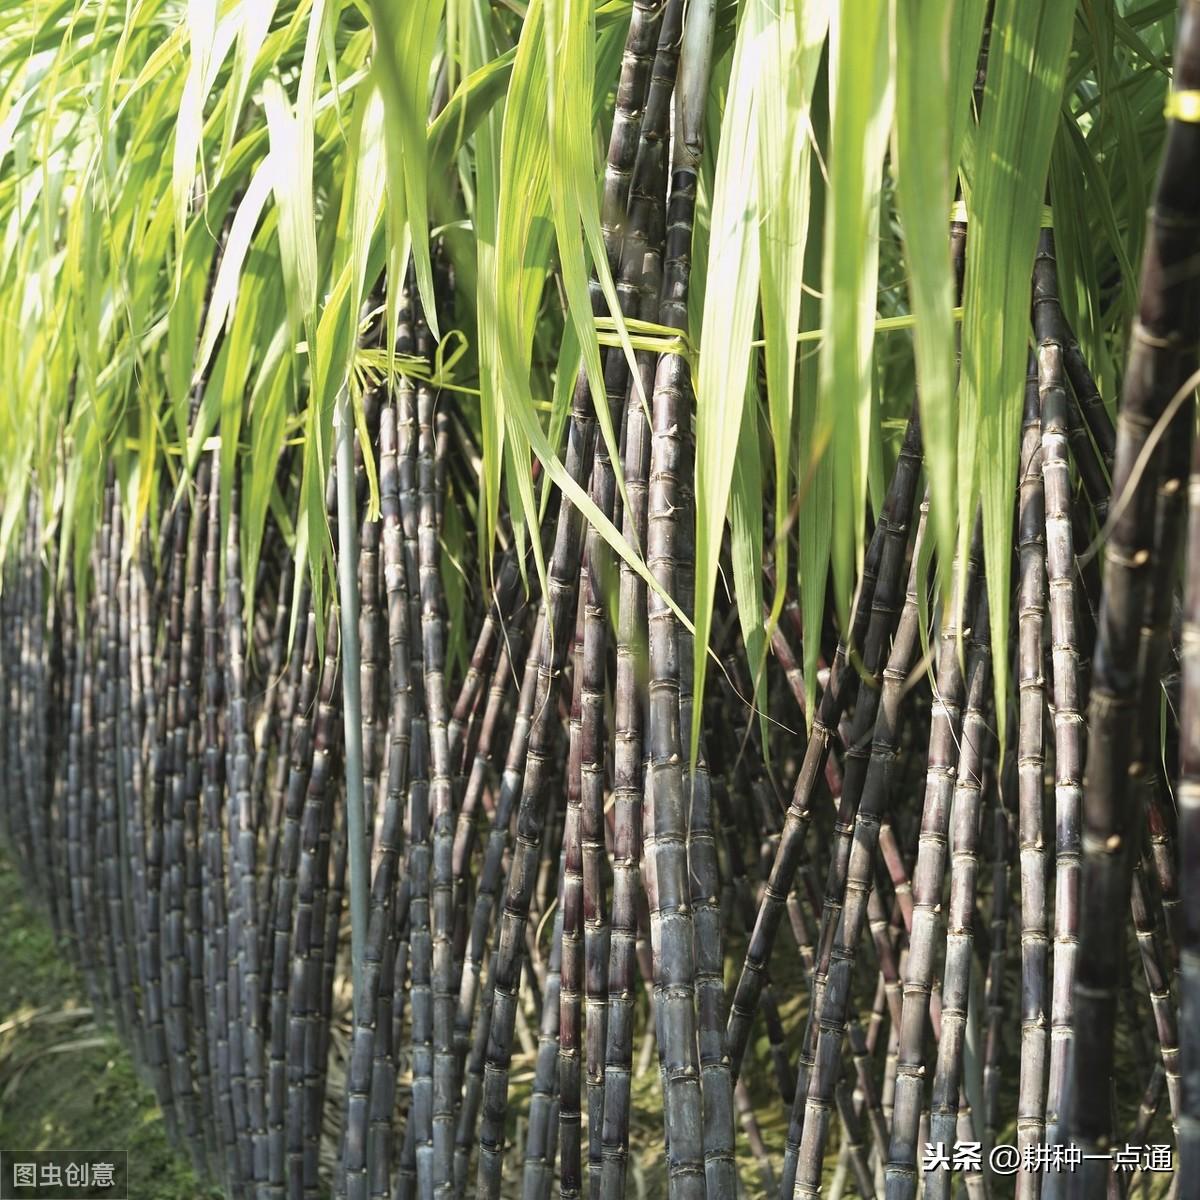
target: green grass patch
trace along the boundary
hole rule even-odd
[[[72,965],[67,950],[56,939],[45,911],[34,906],[9,856],[0,847],[0,1147],[12,1149],[88,1149],[129,1151],[130,1200],[198,1200],[221,1193],[197,1180],[187,1160],[171,1146],[153,1093],[139,1078],[132,1057],[113,1031],[93,1013],[82,979]]]

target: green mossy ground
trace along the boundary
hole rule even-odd
[[[0,1148],[128,1150],[131,1200],[199,1200],[220,1195],[198,1181],[184,1158],[171,1147],[152,1091],[138,1079],[131,1057],[112,1030],[95,1024],[81,978],[57,943],[45,914],[33,906],[10,857],[0,847]]]

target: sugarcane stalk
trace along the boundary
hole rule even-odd
[[[978,857],[977,852],[982,764],[990,734],[988,727],[989,705],[992,695],[990,640],[986,594],[981,599],[972,633],[974,661],[968,688],[951,821],[950,862],[951,889],[942,998],[942,1022],[932,1092],[930,1139],[950,1144],[955,1141],[964,1112],[960,1112],[959,1098],[963,1083],[962,1067],[970,990]],[[924,1174],[925,1196],[947,1200],[951,1193],[950,1173],[943,1168]]]
[[[1156,927],[1145,865],[1141,862],[1134,865],[1131,889],[1131,914],[1146,981],[1166,1086],[1172,1121],[1176,1122],[1179,1114],[1180,1062],[1177,1007],[1171,994],[1170,981]]]
[[[1200,128],[1190,121],[1170,120],[1147,228],[1137,319],[1133,325],[1113,471],[1113,494],[1122,501],[1115,517],[1111,514],[1088,720],[1088,751],[1084,780],[1079,962],[1075,985],[1076,1042],[1068,1135],[1087,1154],[1113,1136],[1106,1092],[1114,1071],[1113,1040],[1117,992],[1117,968],[1124,942],[1116,933],[1125,925],[1136,847],[1138,782],[1157,748],[1146,744],[1140,714],[1156,702],[1160,663],[1142,651],[1141,620],[1151,592],[1168,588],[1175,547],[1155,544],[1155,510],[1166,457],[1162,450],[1136,469],[1149,435],[1195,366],[1200,282],[1194,265],[1200,245],[1200,199],[1190,185],[1200,148]],[[1174,61],[1174,88],[1186,90],[1200,86],[1200,3],[1181,2]],[[1090,1196],[1103,1189],[1105,1172],[1093,1159],[1068,1181],[1068,1196]]]
[[[582,795],[584,762],[583,693],[585,678],[593,694],[603,695],[606,640],[595,587],[591,579],[590,557],[591,537],[581,565],[573,657],[573,679],[566,781],[566,810],[559,889],[559,914],[556,918],[559,964],[559,1015],[556,1029],[544,1015],[541,1033],[546,1036],[557,1034],[558,1143],[561,1156],[560,1196],[578,1197],[582,1190],[581,1131],[581,996],[583,989],[583,927]],[[529,1141],[526,1152],[526,1177],[533,1162],[537,1173],[553,1171],[553,1163],[544,1161],[549,1134],[535,1122],[535,1106],[531,1100]],[[592,500],[612,505],[611,494],[606,498],[599,494],[606,485],[615,492],[611,467],[602,471],[597,457],[590,488]],[[537,1107],[548,1117],[552,1094],[548,1091]],[[603,771],[592,743],[589,767]],[[593,713],[590,732],[594,739],[598,733]],[[588,638],[588,621],[599,629]]]
[[[720,820],[722,836],[734,898],[744,932],[749,936],[753,928],[756,908],[756,899],[749,877],[733,809],[721,769],[712,772],[711,786]],[[764,983],[759,1003],[767,1030],[773,1068],[781,1099],[790,1105],[793,1096],[795,1076],[784,1041],[784,1030],[772,984],[768,978]],[[752,737],[755,723],[752,715],[749,721]],[[746,763],[743,756],[739,768]]]
[[[887,638],[890,634],[890,613],[873,614],[872,602],[878,579],[894,580],[902,569],[908,522],[913,506],[920,461],[919,427],[915,414],[910,418],[884,506],[887,519],[877,523],[866,552],[861,583],[848,634],[839,641],[827,686],[822,694],[785,819],[783,831],[771,868],[730,1010],[726,1036],[733,1074],[737,1078],[770,954],[812,818],[811,806],[829,751],[832,732],[850,700],[858,672],[846,662],[849,654],[861,655],[864,672],[872,676],[882,667]],[[790,1188],[792,1181],[785,1169],[781,1187]]]
[[[289,757],[289,742],[299,680],[301,654],[289,654],[289,648],[294,560],[289,555],[277,588],[275,629],[265,695],[266,713],[261,736],[255,754],[251,785],[251,807],[264,826],[263,870],[259,885],[260,963],[270,963],[271,951],[273,898],[278,871],[279,846],[283,821],[283,808]],[[269,993],[269,979],[264,989],[264,1003]]]
[[[482,973],[482,965],[492,913],[501,883],[501,875],[512,815],[521,784],[533,710],[533,694],[536,687],[538,644],[532,639],[527,654],[515,719],[482,868],[478,877],[475,908],[466,956],[461,974],[459,1002],[456,1018],[456,1041],[460,1058],[465,1058],[473,1043],[474,1012]],[[490,986],[485,998],[490,1010]]]
[[[1180,1056],[1181,1084],[1178,1123],[1179,1172],[1193,1178],[1200,1172],[1200,889],[1195,883],[1200,856],[1200,441],[1194,441],[1188,487],[1189,521],[1187,531],[1181,650],[1182,688],[1179,751],[1179,779],[1176,787],[1179,859],[1185,882],[1182,891],[1182,935],[1180,947]],[[1196,13],[1191,14],[1194,35]]]
[[[707,758],[707,739],[702,732],[698,742],[696,760],[685,784],[688,818],[686,846],[693,920],[698,1055],[701,1081],[705,1186],[710,1196],[730,1194],[738,1189],[738,1173],[735,1155],[735,1112],[734,1085],[724,1037],[727,1016],[724,983],[724,949],[718,854],[712,812],[711,776]],[[695,586],[695,496],[688,482],[693,472],[685,468],[680,490],[681,506],[675,581],[686,612],[693,607]],[[704,700],[694,694],[693,637],[676,621],[674,627],[677,643],[679,679],[679,725],[681,741],[693,723],[693,708]],[[690,438],[684,444],[690,458],[694,460],[694,446]]]
[[[970,560],[954,565],[954,593],[942,619],[928,749],[928,766],[916,865],[913,872],[913,912],[910,945],[904,964],[902,1017],[899,1028],[891,1133],[886,1176],[887,1200],[909,1199],[916,1190],[917,1141],[922,1137],[919,1127],[924,1098],[924,1046],[926,1025],[931,1009],[933,957],[940,911],[948,824],[957,767],[966,692],[963,666],[959,652],[959,611],[974,619],[980,582],[976,564],[979,548],[974,538]]]
[[[239,1029],[246,1080],[248,1124],[244,1141],[249,1151],[251,1175],[257,1186],[266,1183],[269,1171],[266,1062],[262,941],[256,882],[259,816],[254,806],[252,740],[247,699],[240,532],[240,490],[236,481],[231,489],[226,538],[225,626],[227,631],[226,688],[228,703],[226,734],[229,758],[227,777],[230,790],[229,837],[235,900],[230,941],[230,978],[240,1010]]]
[[[561,997],[561,969],[564,946],[563,931],[564,907],[562,902],[565,868],[565,859],[559,872],[559,902],[556,908],[551,937],[551,946],[538,1037],[533,1086],[529,1106],[529,1129],[523,1161],[522,1193],[526,1200],[547,1200],[553,1183],[556,1135],[561,1136],[561,1122],[555,1120],[560,1101],[555,1098],[562,1090],[556,1079],[560,1067]],[[482,1075],[482,1060],[479,1065]]]
[[[331,786],[337,742],[338,665],[334,640],[326,637],[324,661],[320,667],[316,717],[312,725],[312,758],[299,816],[290,964],[286,998],[287,1104],[284,1145],[287,1191],[290,1200],[309,1200],[317,1185],[317,1158],[320,1114],[310,1108],[316,1060],[322,966],[319,951],[324,939],[323,918],[324,896],[328,879],[329,819],[334,803]]]
[[[392,1120],[396,1072],[392,1042],[392,1013],[397,945],[394,889],[400,848],[404,788],[408,769],[410,686],[409,680],[407,583],[403,559],[396,438],[396,408],[385,402],[379,412],[380,482],[382,525],[369,535],[376,544],[382,541],[390,654],[389,679],[391,694],[386,782],[382,802],[378,807],[368,924],[364,943],[363,998],[356,1010],[349,1070],[342,1156],[345,1193],[352,1199],[389,1194],[391,1182]]]
[[[145,994],[148,971],[145,934],[145,845],[142,832],[140,755],[135,742],[134,660],[132,650],[133,607],[131,589],[133,570],[120,529],[113,529],[119,565],[116,593],[117,637],[116,689],[117,693],[116,741],[119,766],[118,777],[123,811],[122,850],[127,866],[125,904],[126,925],[133,940],[130,1003],[134,1028],[133,1050],[137,1066],[144,1071],[148,1062],[146,1011],[141,999]],[[52,914],[57,933],[61,924],[58,916],[56,854],[46,856],[47,882],[53,882]],[[53,844],[61,847],[52,807],[47,815]],[[48,803],[53,798],[53,785],[43,776],[41,785]],[[40,620],[45,598],[35,596]],[[41,569],[35,575],[40,591]]]
[[[601,603],[601,579],[611,568],[612,556],[595,529],[588,527],[585,554],[590,570],[579,579],[588,589],[583,610],[580,711],[579,807],[566,863],[568,874],[564,895],[564,938],[561,991],[563,1052],[560,1062],[560,1137],[563,1196],[581,1194],[579,1031],[580,998],[585,981],[579,958],[585,906],[582,856],[583,792],[586,787],[592,868],[588,903],[595,931],[605,905],[595,849],[603,811],[603,698],[607,639]],[[679,56],[682,4],[673,1],[664,6],[629,190],[629,220],[620,253],[618,293],[624,310],[645,320],[656,320],[662,268],[666,149],[670,104]],[[589,1178],[592,1191],[602,1188],[605,1016],[609,963],[607,938],[592,933],[586,968],[588,994]],[[609,390],[609,401],[624,400],[623,471],[627,503],[622,512],[623,533],[633,546],[644,542],[646,477],[649,453],[642,398],[631,380],[627,396]],[[615,475],[604,444],[597,444],[593,476],[593,499],[602,512],[612,513],[616,499]],[[648,394],[653,386],[653,355],[638,353],[641,392]],[[623,563],[620,599],[635,595]],[[607,372],[606,388],[610,382],[624,388],[624,372]]]
[[[1110,474],[1112,470],[1116,445],[1116,435],[1112,420],[1101,396],[1097,385],[1075,336],[1064,322],[1065,341],[1063,347],[1064,365],[1087,429],[1099,452]]]
[[[362,662],[359,623],[360,618],[357,567],[358,534],[354,488],[354,424],[348,386],[341,388],[335,412],[335,429],[337,490],[339,614],[341,639],[346,812],[350,890],[351,957],[353,982],[353,1001],[356,1019],[360,1018],[365,996],[363,989],[363,955],[366,932],[370,868],[366,829],[363,758],[363,715],[361,685]]]
[[[432,908],[434,1019],[433,1175],[435,1195],[446,1196],[453,1185],[454,1099],[459,1091],[453,1041],[455,1006],[453,863],[454,821],[445,673],[445,634],[442,621],[443,601],[438,538],[440,502],[435,464],[434,391],[425,383],[419,382],[416,391],[418,491],[418,591],[421,612],[423,685],[428,723],[430,762],[430,815],[433,838]],[[429,328],[418,310],[416,326],[416,351],[426,361],[432,362],[433,350]]]
[[[845,1027],[851,1004],[850,985],[859,942],[867,921],[879,822],[890,801],[890,781],[907,682],[919,652],[918,570],[928,511],[927,501],[922,503],[903,608],[878,692],[863,686],[856,709],[853,737],[848,745],[842,795],[834,830],[841,844],[831,856],[823,904],[810,1025],[802,1060],[809,1057],[813,1067],[805,1080],[803,1064],[795,1102],[804,1108],[802,1134],[796,1150],[795,1196],[816,1195],[836,1090]],[[895,606],[886,588],[877,586],[873,607],[885,612]],[[801,1100],[801,1081],[808,1085]]]
[[[1047,877],[1043,816],[1045,694],[1043,668],[1043,629],[1046,607],[1046,525],[1042,459],[1042,435],[1038,372],[1031,358],[1023,418],[1018,522],[1020,570],[1018,674],[1020,710],[1018,740],[1018,790],[1021,899],[1022,1022],[1017,1134],[1019,1148],[1040,1144],[1044,1130],[1046,1086],[1045,1076],[1049,1039],[1046,996],[1046,962],[1048,954]],[[1025,1200],[1035,1199],[1041,1189],[1039,1173],[1025,1166],[1023,1157],[1016,1193]]]
[[[515,1023],[520,954],[536,878],[536,866],[542,839],[549,759],[550,719],[555,707],[557,680],[567,652],[569,623],[583,541],[582,517],[572,505],[560,507],[536,639],[539,655],[528,750],[517,813],[517,830],[498,935],[493,1008],[481,1112],[478,1188],[480,1196],[498,1196],[513,1027]],[[596,419],[586,375],[581,373],[575,388],[569,425],[566,470],[578,483],[593,458]],[[657,35],[662,9],[646,15],[635,6],[626,60],[641,92],[641,74],[634,56],[640,51],[640,38]],[[611,352],[605,362],[606,401],[612,406],[624,400],[627,370],[623,356]],[[627,152],[624,143],[631,129],[618,130],[615,123],[609,162]],[[618,294],[623,307],[633,305],[627,289]],[[594,305],[601,299],[594,291]]]
[[[302,590],[300,611],[307,613],[295,653],[301,667],[297,701],[289,743],[289,766],[272,917],[271,966],[269,1013],[270,1040],[267,1081],[268,1121],[268,1196],[275,1200],[283,1198],[286,1180],[285,1116],[289,1038],[288,1013],[292,932],[301,838],[300,825],[313,762],[313,711],[318,685],[318,667],[315,614],[309,610],[309,592],[307,586]]]
[[[991,791],[992,826],[992,889],[990,911],[990,952],[984,988],[984,1002],[987,1016],[983,1076],[985,1149],[989,1150],[995,1143],[999,1124],[1001,1059],[1005,1006],[1004,987],[1009,939],[1008,930],[1011,901],[1010,882],[1016,820],[1008,800],[1013,790],[1014,757],[1010,748],[1004,769],[993,783]],[[1049,1125],[1052,1110],[1047,1106],[1047,1121]],[[1051,1057],[1053,1062],[1054,1046],[1052,1029]]]
[[[230,1026],[241,1018],[237,994],[231,1002],[228,986],[229,941],[224,836],[222,825],[226,765],[220,725],[220,709],[224,695],[224,680],[221,668],[222,627],[220,601],[219,520],[210,520],[206,532],[202,609],[204,670],[202,677],[203,718],[202,747],[203,758],[201,804],[203,819],[202,901],[204,916],[204,958],[203,971],[209,1044],[212,1052],[212,1111],[215,1117],[218,1157],[228,1189],[239,1192],[245,1182],[238,1150],[238,1131],[234,1118],[230,1050]],[[214,511],[219,499],[219,470],[214,472],[209,461],[207,503]]]
[[[1065,383],[1063,334],[1065,330],[1059,305],[1053,230],[1043,230],[1034,269],[1033,324],[1038,343],[1038,382],[1042,408],[1042,435],[1047,569],[1051,620],[1055,782],[1055,894],[1049,1080],[1045,1112],[1046,1143],[1059,1143],[1061,1114],[1074,1035],[1072,997],[1078,947],[1080,824],[1085,729],[1081,709],[1078,638],[1076,633],[1075,550],[1071,520],[1071,484],[1068,454],[1068,406]]]

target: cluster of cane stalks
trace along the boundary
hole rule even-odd
[[[603,397],[579,373],[566,425],[564,467],[648,564],[654,588],[549,487],[540,531],[545,587],[515,538],[459,611],[470,653],[464,670],[448,666],[449,605],[440,536],[448,507],[477,483],[478,450],[451,394],[405,375],[375,385],[326,487],[344,587],[318,612],[275,514],[269,519],[246,625],[236,488],[222,496],[220,426],[156,528],[134,523],[120,479],[109,478],[86,579],[51,573],[57,530],[32,501],[0,595],[0,813],[20,870],[155,1092],[171,1136],[231,1197],[618,1197],[644,1185],[681,1200],[746,1195],[987,1196],[1004,1181],[926,1163],[925,1145],[1077,1146],[1090,1155],[1074,1172],[1047,1171],[1032,1152],[1015,1177],[1019,1197],[1112,1194],[1111,1148],[1160,1140],[1178,1148],[1179,1179],[1200,1168],[1200,689],[1200,456],[1189,461],[1200,323],[1200,126],[1172,120],[1147,232],[1140,309],[1115,427],[1061,307],[1052,229],[1043,231],[1030,284],[1030,355],[1013,511],[1017,563],[1006,745],[998,744],[988,599],[979,534],[956,562],[932,564],[916,406],[867,544],[850,620],[826,623],[818,707],[806,714],[798,606],[788,595],[762,666],[740,640],[735,598],[720,592],[706,692],[694,691],[690,626],[695,558],[691,368],[679,353],[605,351]],[[624,315],[686,332],[698,151],[671,134],[685,4],[634,4],[603,185],[605,246]],[[395,290],[400,361],[433,360],[436,347],[410,280],[381,280],[375,301]],[[1200,17],[1185,5],[1174,68],[1176,89],[1200,88]],[[455,280],[442,260],[438,296],[452,324]],[[619,435],[620,473],[600,432],[603,407]],[[772,721],[748,703],[761,665]],[[960,279],[971,232],[948,228]],[[659,1148],[649,1164],[635,1151],[646,1127]],[[688,742],[697,705],[703,732],[694,758]],[[377,477],[380,515],[364,502]],[[1131,1069],[1116,1069],[1118,1033]]]

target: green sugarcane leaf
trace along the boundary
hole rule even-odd
[[[494,397],[504,429],[505,463],[512,468],[508,473],[511,512],[520,513],[522,523],[537,528],[537,508],[526,464],[532,443],[531,430],[542,431],[529,392],[530,363],[537,315],[548,270],[552,232],[546,104],[545,44],[542,0],[532,0],[524,21],[505,108],[500,144],[498,210],[494,272],[496,303],[495,384]],[[532,546],[537,572],[545,594],[546,570],[540,537],[532,537]]]
[[[771,625],[778,621],[786,595],[788,576],[790,481],[794,448],[793,409],[797,345],[810,212],[811,100],[829,23],[829,3],[788,1],[782,5],[777,38],[765,45],[758,138],[759,194],[765,198],[760,219],[761,311],[767,395],[775,474],[775,585],[770,614]]]
[[[595,79],[595,37],[594,0],[545,0],[545,57],[550,193],[560,268],[567,299],[567,315],[576,333],[598,423],[609,453],[621,502],[627,506],[619,441],[605,397],[604,373],[588,285],[588,262],[579,235],[581,225],[593,268],[613,318],[634,386],[641,392],[641,380],[611,275],[601,227],[591,132],[591,116]]]
[[[192,384],[203,375],[207,368],[217,341],[237,303],[239,286],[252,239],[274,185],[271,161],[267,160],[255,172],[233,218],[210,295],[199,349],[196,355],[192,380]]]
[[[476,319],[480,390],[480,427],[483,458],[483,492],[479,512],[480,542],[479,551],[481,580],[491,581],[501,496],[501,475],[506,453],[504,442],[505,433],[498,365],[499,317],[495,284],[500,177],[501,119],[490,108],[482,117],[474,139],[475,187],[473,215],[477,276],[484,284],[476,289]],[[468,66],[490,62],[494,47],[486,0],[477,0],[472,7],[464,45]],[[486,66],[478,66],[461,85],[465,88]],[[515,50],[501,58],[515,59]]]
[[[283,450],[288,413],[289,377],[292,360],[286,353],[287,343],[286,324],[282,322],[275,338],[269,346],[249,399],[249,455],[241,458],[241,504],[240,523],[244,569],[244,612],[248,622],[254,613],[253,592],[265,529],[266,517],[277,488],[277,466]]]
[[[758,172],[757,168],[760,67],[765,50],[778,35],[779,16],[761,0],[751,0],[740,14],[717,163],[711,217],[702,325],[699,371],[696,383],[696,550],[694,674],[695,695],[703,695],[713,609],[713,598],[733,475],[754,334],[759,286],[760,257]],[[696,760],[703,705],[695,704],[689,745],[691,762]]]
[[[370,0],[369,9],[376,34],[374,67],[387,118],[388,205],[393,251],[388,267],[391,278],[402,279],[406,271],[410,247],[422,306],[434,340],[440,340],[434,293],[429,244],[428,203],[429,157],[427,116],[430,70],[445,0],[396,6],[383,0]],[[395,342],[396,290],[389,293],[389,344]]]
[[[490,58],[479,51],[480,42],[468,39],[466,43],[478,57],[470,60],[479,64],[463,79],[445,107],[429,124],[430,175],[438,174],[449,164],[478,126],[504,96],[516,55],[516,47]],[[485,39],[486,46],[491,47],[491,34],[482,15],[476,12],[471,28],[476,39]]]
[[[175,211],[176,244],[182,246],[189,212],[192,204],[197,156],[200,150],[203,136],[203,112],[206,95],[204,88],[214,47],[217,25],[217,0],[188,0],[186,23],[189,50],[189,67],[177,116],[173,165],[173,187]]]
[[[931,508],[937,549],[944,562],[952,560],[955,543],[957,420],[955,369],[954,284],[947,229],[957,164],[953,130],[965,130],[971,92],[954,78],[953,64],[976,58],[984,15],[984,0],[953,3],[949,0],[899,0],[897,15],[896,187],[908,268],[912,310],[915,317],[914,345],[924,453],[932,492]]]
[[[252,75],[278,6],[279,0],[244,0],[238,11],[231,83],[223,94],[225,100],[225,119],[218,161],[217,175],[223,174],[228,165]]]
[[[548,443],[557,450],[563,443],[563,437],[570,414],[571,400],[581,361],[581,351],[573,324],[568,324],[564,328],[555,378],[548,429]],[[538,520],[544,518],[551,494],[551,486],[543,485]]]
[[[833,482],[833,524],[831,548],[835,606],[843,627],[847,626],[853,592],[863,553],[869,451],[872,435],[872,366],[879,252],[879,219],[883,158],[893,115],[893,48],[889,35],[889,5],[883,0],[844,0],[831,22],[829,83],[831,136],[824,264],[817,442],[810,453],[824,453],[829,446],[838,465]]]
[[[818,356],[814,347],[802,347],[797,364],[796,423],[796,452],[798,468],[795,503],[804,516],[796,521],[798,548],[797,570],[802,632],[802,649],[805,695],[805,720],[810,729],[816,710],[816,689],[826,603],[832,524],[832,481],[834,465],[826,455],[812,459],[811,450],[817,439],[818,409]],[[800,325],[803,330],[819,329],[823,238],[814,236],[808,238],[804,267],[805,286],[801,301]],[[818,150],[828,143],[827,86],[816,86],[813,93],[812,110],[813,141]],[[823,171],[811,175],[810,225],[819,232],[824,227],[827,187]]]
[[[769,747],[766,677],[766,656],[768,641],[763,615],[762,563],[763,559],[763,485],[758,412],[759,401],[755,379],[755,363],[751,362],[732,481],[730,509],[730,546],[736,606],[750,672],[752,691],[751,697],[760,722],[764,752]]]
[[[991,621],[999,745],[1004,746],[1008,669],[1007,641],[1009,620],[1013,506],[1029,329],[1030,282],[1051,151],[1062,96],[1075,6],[1050,0],[997,0],[992,27],[988,71],[979,137],[975,182],[969,205],[970,250],[964,288],[963,363],[964,419],[960,425],[958,478],[961,552],[970,536],[976,497],[982,502],[984,557]]]
[[[310,322],[316,307],[318,273],[312,181],[312,125],[306,129],[293,112],[281,85],[275,78],[264,83],[263,96],[270,137],[269,172],[279,214],[279,243],[290,321],[294,335],[298,337]]]

